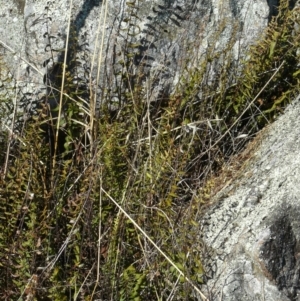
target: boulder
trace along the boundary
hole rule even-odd
[[[273,12],[268,10],[268,3],[264,0],[243,1],[239,0],[203,0],[109,1],[105,15],[105,1],[95,0],[74,0],[71,12],[70,1],[52,0],[20,0],[8,1],[0,0],[0,45],[1,60],[5,63],[7,72],[0,72],[5,96],[8,90],[7,79],[11,79],[8,92],[16,88],[20,110],[33,108],[55,88],[59,88],[61,70],[58,64],[63,62],[67,36],[70,36],[67,64],[76,66],[77,76],[74,80],[93,88],[99,102],[106,97],[119,103],[125,93],[136,84],[149,89],[149,101],[156,101],[163,95],[168,95],[174,92],[178,83],[190,70],[200,65],[209,51],[215,53],[208,74],[208,84],[217,76],[219,68],[227,60],[221,54],[230,47],[233,73],[238,71],[250,45],[259,39]],[[298,183],[300,155],[298,145],[300,141],[299,122],[300,105],[297,99],[280,119],[261,133],[246,151],[244,167],[237,175],[216,197],[204,214],[199,239],[204,241],[203,260],[206,272],[206,280],[202,290],[209,300],[300,300],[299,267],[300,250],[299,193]],[[132,87],[122,79],[130,74]],[[97,66],[101,66],[99,82],[97,79]],[[69,13],[71,17],[71,26],[68,33]],[[228,77],[234,78],[234,74],[228,73]]]
[[[244,164],[243,168],[238,172],[235,179],[218,193],[214,202],[205,213],[202,223],[202,238],[206,247],[203,253],[207,276],[207,282],[203,289],[209,300],[265,300],[269,301],[300,300],[300,282],[299,278],[300,254],[300,207],[299,203],[300,189],[299,181],[300,175],[300,153],[299,149],[300,137],[300,122],[298,117],[300,113],[299,96],[287,109],[285,113],[273,124],[267,128],[249,145],[241,159]]]
[[[213,49],[216,55],[208,76],[213,80],[219,67],[223,63],[222,52],[233,40],[232,55],[232,64],[237,67],[245,56],[246,51],[260,36],[267,23],[268,7],[265,0],[247,1],[234,0],[222,1],[215,0],[129,1],[114,1],[108,3],[106,15],[104,2],[97,0],[74,0],[70,11],[70,1],[49,0],[20,0],[8,1],[0,0],[0,13],[1,51],[3,58],[15,81],[23,106],[38,102],[42,96],[49,93],[49,86],[53,85],[57,76],[55,64],[64,60],[64,51],[68,29],[69,13],[71,17],[70,38],[67,65],[75,61],[80,79],[89,85],[91,76],[94,90],[102,99],[106,86],[115,91],[109,95],[109,99],[119,101],[129,88],[121,81],[128,72],[134,77],[133,83],[137,84],[136,79],[145,87],[151,87],[151,100],[155,101],[160,95],[173,92],[177,83],[189,68],[195,67],[204,59],[208,48]],[[101,79],[95,84],[99,62],[93,62],[94,53],[102,53]],[[103,33],[103,48],[100,47]],[[195,58],[190,62],[191,54]]]

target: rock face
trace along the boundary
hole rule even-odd
[[[127,93],[122,80],[126,72],[136,76],[141,79],[143,85],[151,88],[151,100],[156,100],[159,95],[172,92],[176,84],[189,68],[197,66],[205,56],[208,48],[213,48],[216,55],[208,76],[213,80],[218,70],[218,66],[223,63],[222,52],[232,42],[232,64],[238,66],[240,61],[249,45],[257,39],[266,25],[268,12],[266,0],[241,1],[237,0],[220,1],[216,0],[128,1],[109,1],[106,18],[104,13],[105,7],[100,0],[74,0],[71,12],[70,11],[70,1],[49,0],[20,0],[8,1],[0,0],[0,27],[2,48],[1,52],[8,68],[14,77],[23,105],[38,101],[47,91],[45,84],[49,85],[57,75],[53,70],[56,62],[63,61],[63,49],[66,43],[69,13],[72,15],[68,64],[76,58],[80,80],[89,82],[89,75],[96,79],[97,70],[92,68],[100,63],[92,63],[94,52],[99,54],[103,27],[105,31],[103,38],[104,45],[102,55],[101,80],[93,88],[102,97],[106,86],[114,87],[116,92],[110,98],[120,99],[122,93]],[[105,18],[105,26],[101,25]],[[98,28],[102,29],[98,36]],[[189,61],[192,54],[194,59]]]
[[[71,15],[70,45],[67,63],[71,64],[76,60],[79,82],[89,84],[90,79],[100,102],[107,86],[113,88],[110,97],[118,102],[129,89],[122,80],[128,73],[134,79],[139,79],[141,84],[150,88],[150,100],[155,101],[163,94],[172,93],[181,77],[201,63],[209,49],[213,49],[215,54],[208,76],[210,80],[214,79],[225,59],[222,55],[224,49],[230,46],[232,65],[237,69],[248,48],[260,35],[267,24],[268,14],[268,3],[264,0],[229,0],[225,1],[213,0],[108,1],[107,18],[104,13],[104,0],[73,0]],[[300,212],[299,199],[300,155],[299,148],[300,138],[299,103],[298,99],[278,121],[263,133],[263,139],[253,158],[243,171],[243,176],[221,191],[214,204],[205,214],[202,225],[203,240],[208,249],[204,252],[207,280],[203,291],[210,300],[266,300],[271,301],[300,300]],[[0,52],[9,72],[1,73],[1,84],[9,77],[16,87],[20,102],[23,107],[39,102],[42,96],[51,92],[59,73],[56,63],[63,61],[67,34],[70,1],[52,0],[20,0],[8,1],[0,0],[0,45]],[[102,53],[99,83],[95,83],[99,62],[93,62],[93,56]],[[103,48],[98,48],[103,37]],[[275,14],[271,9],[269,17]]]
[[[207,284],[205,288],[209,300],[266,300],[271,301],[300,300],[300,222],[299,218],[300,210],[299,200],[300,190],[299,182],[300,174],[300,154],[299,147],[300,141],[299,120],[300,106],[298,98],[276,122],[263,132],[260,138],[259,146],[252,146],[251,152],[253,156],[242,171],[243,175],[219,193],[216,203],[206,212],[202,225],[203,238],[208,248],[206,254],[206,269],[208,273]]]

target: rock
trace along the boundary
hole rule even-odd
[[[206,59],[206,55],[211,48],[215,55],[208,73],[208,83],[216,78],[219,68],[227,60],[222,55],[227,46],[232,52],[232,64],[235,73],[239,70],[241,60],[246,58],[247,49],[258,39],[266,26],[268,13],[267,2],[263,0],[250,1],[234,0],[205,0],[109,1],[106,23],[99,28],[105,29],[99,82],[95,83],[99,62],[92,62],[93,54],[99,55],[102,35],[98,36],[98,28],[104,17],[101,13],[104,1],[96,0],[73,0],[70,47],[67,62],[71,66],[76,60],[77,80],[82,84],[91,85],[101,100],[109,93],[108,97],[118,103],[125,93],[136,85],[148,88],[150,101],[155,101],[173,92],[180,79]],[[300,248],[299,196],[300,158],[299,145],[300,141],[299,124],[300,106],[296,100],[279,120],[264,133],[264,139],[250,164],[245,168],[244,177],[238,179],[218,195],[215,203],[204,215],[201,232],[208,251],[203,254],[207,280],[203,290],[210,300],[300,300],[299,268]],[[0,0],[0,12],[1,54],[9,73],[1,74],[0,83],[2,88],[7,78],[11,79],[9,88],[16,88],[20,102],[20,110],[39,102],[42,97],[60,85],[59,64],[63,61],[66,42],[70,1],[52,0],[20,0],[8,1]],[[122,79],[129,74],[131,80],[130,85]],[[275,14],[271,7],[270,16]],[[107,86],[111,91],[105,93]],[[91,73],[92,83],[89,82]]]
[[[120,100],[120,95],[129,89],[121,80],[127,71],[134,77],[133,83],[151,88],[150,100],[155,101],[160,97],[173,92],[180,78],[187,72],[187,68],[195,67],[203,60],[209,46],[217,54],[208,75],[212,81],[223,62],[222,51],[233,41],[232,54],[233,65],[237,68],[248,47],[258,39],[266,25],[267,3],[263,0],[258,0],[250,3],[239,0],[220,1],[216,0],[178,0],[168,1],[151,1],[114,1],[108,3],[108,13],[106,19],[101,76],[98,86],[94,86],[96,92],[103,97],[103,92],[108,84],[115,93],[109,95],[109,99]],[[44,83],[50,84],[46,77],[53,81],[52,69],[57,61],[63,61],[63,50],[66,42],[70,1],[49,0],[22,0],[8,1],[0,0],[0,26],[2,50],[5,62],[16,80],[23,106],[38,102],[42,96],[49,93]],[[72,27],[71,44],[76,50],[69,49],[68,65],[76,57],[79,76],[89,84],[89,77],[88,73],[92,72],[92,79],[96,78],[98,62],[92,63],[93,52],[100,53],[101,35],[97,37],[98,23],[104,20],[101,16],[102,0],[73,0],[72,19]],[[189,62],[192,53],[198,60]],[[127,63],[127,70],[124,71],[124,59]]]
[[[300,190],[299,180],[300,176],[300,153],[299,149],[300,137],[300,122],[298,117],[300,113],[299,97],[277,121],[262,133],[257,146],[250,150],[253,157],[247,165],[241,172],[241,176],[217,195],[215,204],[205,213],[202,225],[203,238],[209,252],[204,253],[206,269],[208,279],[204,289],[210,301],[217,300],[300,300],[300,283],[299,279],[300,253],[300,222],[299,218],[300,210],[299,200]]]

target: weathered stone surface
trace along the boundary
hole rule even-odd
[[[201,230],[207,249],[204,255],[207,274],[207,283],[203,290],[210,300],[300,300],[299,265],[300,252],[299,191],[300,144],[299,119],[300,107],[298,99],[277,122],[264,133],[264,139],[253,160],[245,170],[243,177],[222,191],[217,202],[206,212]],[[140,1],[135,6],[122,1],[110,1],[105,29],[101,81],[95,90],[100,94],[107,85],[122,89],[121,81],[123,69],[122,60],[133,54],[130,69],[131,74],[142,74],[142,83],[151,86],[149,98],[154,102],[161,93],[172,93],[175,85],[188,69],[196,66],[204,58],[209,47],[214,47],[216,53],[222,54],[231,37],[234,41],[232,51],[233,65],[238,66],[250,44],[257,40],[266,25],[268,17],[267,1],[263,0],[226,0],[174,0]],[[63,54],[60,50],[65,47],[70,1],[52,0],[20,0],[8,1],[0,0],[0,39],[4,48],[0,48],[9,72],[3,75],[14,79],[18,94],[26,106],[38,101],[48,91],[45,82],[50,84],[55,81],[54,63],[63,59]],[[85,71],[91,72],[94,80],[97,71],[91,67],[94,51],[98,54],[101,35],[97,38],[98,23],[105,17],[101,13],[103,2],[99,0],[74,0],[72,14],[73,35],[71,41],[76,47],[76,59],[80,64],[80,77],[88,82],[89,78]],[[221,54],[209,71],[208,76],[213,80],[224,59]],[[197,59],[186,64],[191,55]],[[50,82],[44,79],[44,74],[51,78]],[[48,61],[53,55],[53,62]]]
[[[95,89],[101,93],[107,84],[113,85],[118,89],[125,89],[120,82],[124,68],[121,62],[130,54],[134,54],[129,72],[143,74],[143,83],[151,87],[151,99],[155,100],[162,93],[170,93],[187,68],[195,66],[204,58],[208,47],[214,47],[216,53],[221,53],[227,47],[231,37],[235,41],[232,50],[233,65],[238,65],[248,46],[258,38],[266,25],[268,12],[266,0],[241,1],[237,0],[220,1],[216,0],[171,0],[133,2],[127,1],[109,1],[106,21],[103,54],[104,59],[101,70],[102,80]],[[1,48],[1,52],[5,54],[5,60],[16,80],[16,84],[26,98],[23,98],[23,102],[37,101],[46,91],[43,75],[47,75],[55,62],[63,60],[63,52],[56,51],[65,48],[70,1],[49,0],[22,0],[8,1],[0,0],[0,25],[1,41],[15,52]],[[104,18],[100,11],[104,7],[101,0],[73,0],[72,23],[75,32],[70,41],[77,46],[76,58],[81,64],[81,73],[91,72],[95,78],[97,70],[91,70],[92,58],[95,50],[98,54],[101,37],[101,31],[97,41],[98,26]],[[221,54],[209,71],[209,77],[213,79],[223,59]],[[186,65],[192,54],[195,59]],[[85,76],[87,82],[89,76]]]
[[[213,300],[300,300],[299,266],[300,224],[299,218],[300,210],[299,200],[300,192],[299,180],[300,176],[300,153],[299,149],[300,137],[300,122],[298,117],[300,112],[299,97],[276,122],[263,132],[261,145],[254,152],[253,157],[248,165],[242,172],[243,176],[237,179],[229,186],[220,192],[218,201],[206,212],[202,226],[203,238],[209,250],[206,254],[206,267],[208,275],[206,294]]]

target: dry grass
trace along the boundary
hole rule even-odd
[[[285,25],[272,23],[261,41],[249,51],[249,57],[239,78],[229,79],[225,76],[211,83],[209,72],[213,57],[218,57],[213,48],[207,50],[207,56],[199,60],[187,51],[186,55],[197,67],[184,70],[175,93],[163,96],[155,102],[150,101],[151,86],[145,86],[138,72],[133,75],[130,55],[123,53],[122,73],[118,103],[111,94],[112,86],[100,86],[106,82],[103,78],[105,22],[108,14],[107,2],[102,8],[97,37],[98,50],[92,55],[91,70],[95,69],[96,79],[90,73],[88,81],[84,83],[77,79],[76,45],[68,48],[69,35],[67,39],[63,62],[48,69],[58,66],[61,73],[56,78],[59,84],[49,79],[49,93],[44,97],[49,102],[53,96],[58,98],[58,109],[51,111],[47,103],[24,125],[20,135],[16,136],[17,122],[11,130],[11,135],[5,146],[7,150],[2,159],[3,163],[0,193],[1,202],[0,243],[1,248],[0,298],[14,300],[158,300],[207,300],[201,292],[204,272],[201,262],[201,242],[195,240],[199,233],[198,218],[211,203],[212,197],[243,174],[261,140],[261,133],[241,152],[258,131],[274,119],[298,88],[299,76],[290,71],[296,68],[298,40],[292,33],[291,28],[298,16],[285,11]],[[216,44],[226,22],[222,22],[214,35]],[[222,54],[231,58],[231,46]],[[102,95],[96,94],[95,87],[102,87]],[[126,9],[133,14],[132,3]],[[226,75],[228,70],[224,67],[221,74]],[[72,26],[69,18],[69,34]]]

